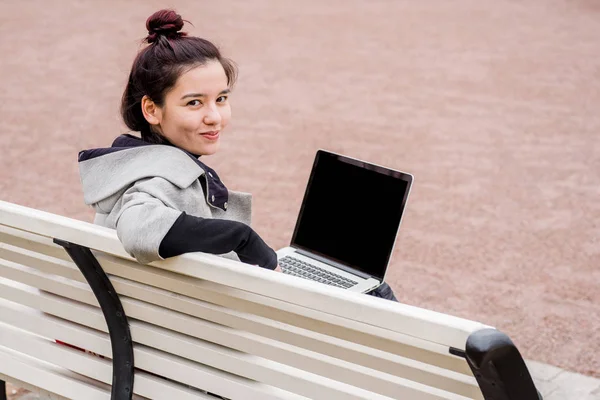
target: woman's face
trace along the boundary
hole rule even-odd
[[[228,99],[229,87],[227,77],[221,64],[217,61],[210,61],[206,64],[189,70],[180,75],[174,87],[167,93],[162,107],[157,106],[145,96],[142,100],[142,107],[147,120],[166,138],[173,144],[196,155],[211,155],[218,151],[221,134],[228,124],[231,116],[231,109]]]

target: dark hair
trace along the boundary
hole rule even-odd
[[[158,106],[163,106],[166,93],[173,87],[181,74],[192,68],[203,65],[212,60],[220,62],[223,67],[230,87],[234,84],[237,76],[237,70],[235,64],[230,60],[222,56],[218,48],[210,41],[197,37],[189,36],[184,32],[180,32],[184,24],[182,17],[172,10],[160,10],[151,15],[146,22],[148,34],[144,41],[150,44],[140,51],[134,60],[127,85],[123,94],[121,106],[122,118],[129,129],[140,132],[143,140],[153,143],[166,143],[167,141],[163,136],[151,129],[150,125],[143,116],[141,105],[142,98],[146,95]]]

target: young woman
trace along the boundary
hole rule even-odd
[[[127,128],[140,133],[140,138],[129,134],[118,136],[110,148],[86,150],[79,153],[79,165],[86,204],[93,205],[96,211],[95,223],[115,229],[126,251],[143,264],[189,252],[204,252],[220,255],[264,268],[279,271],[276,254],[250,226],[251,214],[251,195],[228,190],[214,170],[199,159],[214,154],[219,150],[221,138],[231,118],[230,91],[236,79],[236,68],[210,41],[181,32],[184,23],[180,15],[171,10],[161,10],[150,16],[146,22],[148,46],[141,50],[134,61],[122,99],[121,113]],[[385,284],[370,294],[395,300],[392,290]]]

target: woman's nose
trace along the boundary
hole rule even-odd
[[[221,116],[215,106],[208,108],[203,120],[203,122],[207,125],[216,125],[220,123],[221,121]]]

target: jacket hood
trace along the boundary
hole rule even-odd
[[[228,192],[215,171],[198,160],[197,156],[177,147],[166,144],[152,144],[129,134],[125,134],[116,138],[110,147],[85,150],[79,153],[78,161],[85,203],[91,205],[106,199],[127,188],[140,179],[158,177],[165,179],[182,189],[186,188],[203,175],[214,199],[209,204],[219,208],[223,208],[228,199]]]

